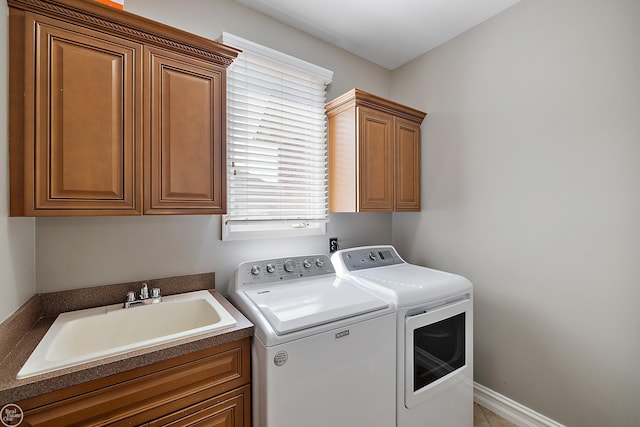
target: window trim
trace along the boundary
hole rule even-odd
[[[221,223],[221,237],[222,241],[231,240],[242,240],[285,237],[310,236],[326,234],[326,224],[328,220],[328,209],[324,220],[297,220],[247,221],[229,220],[230,215],[223,215]],[[326,87],[332,80],[333,72],[300,59],[228,33],[223,32],[220,37],[220,42],[248,52],[254,57],[273,63],[278,66],[286,68],[306,79],[322,84]],[[325,197],[328,197],[328,183],[325,179]],[[327,139],[325,117],[325,148]],[[228,153],[224,160],[228,162]],[[229,178],[227,177],[227,189],[229,184]],[[328,164],[326,168],[328,174]]]
[[[221,240],[228,241],[281,238],[326,235],[326,222],[320,222],[308,223],[309,225],[305,227],[299,227],[287,222],[276,224],[272,221],[267,224],[259,222],[255,222],[243,224],[239,223],[231,224],[226,220],[227,215],[223,215],[221,227]]]

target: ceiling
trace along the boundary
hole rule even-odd
[[[415,58],[493,16],[521,0],[301,0],[235,0],[235,1],[272,17],[278,20],[388,69],[392,70]]]

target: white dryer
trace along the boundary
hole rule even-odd
[[[392,246],[369,246],[337,251],[331,258],[338,276],[371,289],[397,307],[397,427],[443,426],[450,427],[471,427],[473,423],[473,299],[472,284],[465,277],[406,263]]]
[[[252,373],[253,427],[365,427],[374,426],[389,427],[395,425],[395,367],[396,363],[395,340],[395,306],[369,290],[353,283],[337,278],[329,258],[325,254],[245,262],[237,268],[228,288],[229,299],[255,324],[255,333],[252,344]]]

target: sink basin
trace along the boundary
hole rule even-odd
[[[237,322],[207,290],[163,297],[162,302],[126,308],[119,304],[63,313],[59,315],[17,375],[20,379],[147,347],[199,334],[236,326]]]

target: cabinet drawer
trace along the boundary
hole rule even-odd
[[[235,390],[191,406],[179,411],[151,422],[147,425],[150,427],[171,426],[186,426],[199,425],[204,422],[207,426],[222,427],[250,427],[250,386],[247,385]]]
[[[150,366],[130,371],[126,373],[74,387],[44,396],[47,402],[34,405],[35,401],[44,399],[41,397],[25,401],[20,405],[25,411],[25,421],[32,426],[44,426],[135,425],[147,422],[195,404],[248,383],[250,374],[250,364],[249,339],[222,345],[213,349],[177,358],[171,367],[160,362],[156,371]]]

